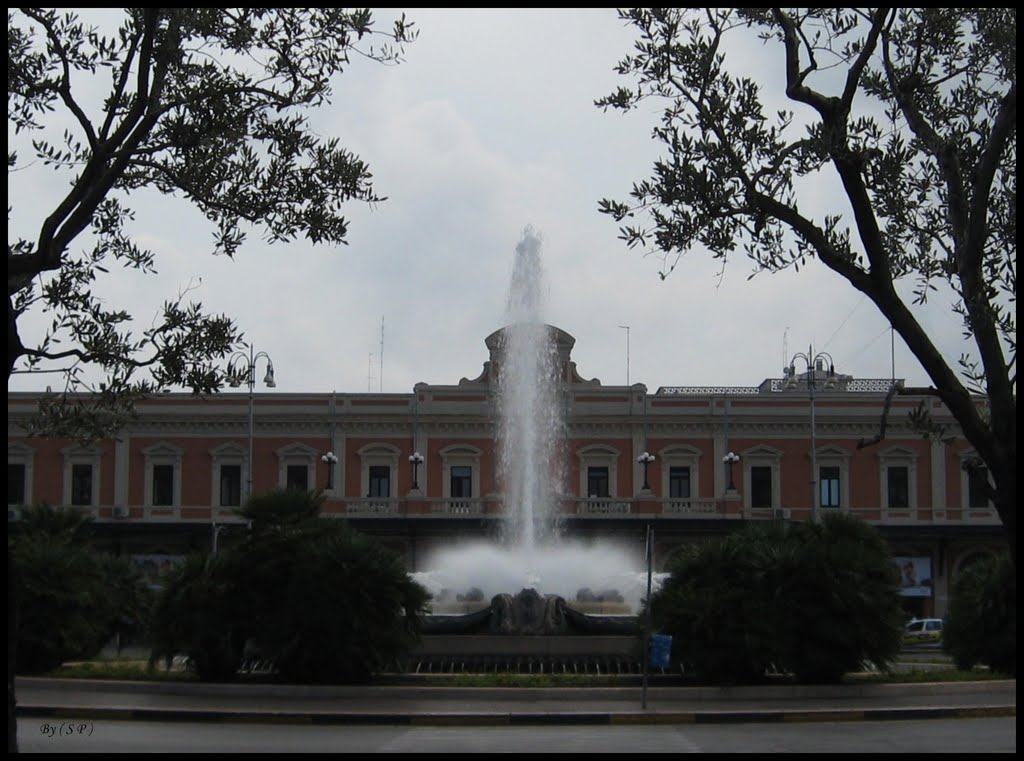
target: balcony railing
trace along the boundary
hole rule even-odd
[[[714,515],[719,512],[719,501],[714,499],[669,499],[662,502],[662,510],[664,514],[679,515],[699,515],[703,516]]]
[[[431,514],[437,514],[459,516],[475,516],[484,514],[485,510],[485,500],[481,499],[467,498],[448,498],[432,504],[431,509]]]
[[[578,514],[587,515],[622,515],[631,513],[631,506],[630,502],[619,499],[609,498],[589,498],[579,501],[577,508]]]
[[[157,506],[147,505],[142,507],[143,516],[143,520],[154,522],[172,522],[181,520],[181,506]]]
[[[376,516],[377,515],[394,515],[400,512],[398,500],[390,498],[365,498],[363,499],[354,499],[346,500],[346,513],[350,515]]]
[[[719,499],[699,498],[685,499],[663,498],[594,497],[582,498],[567,496],[559,500],[560,515],[588,519],[613,518],[687,520],[773,520],[802,521],[810,518],[807,506],[769,508],[740,508],[727,511],[728,503]],[[500,494],[476,498],[361,498],[338,500],[325,506],[324,515],[329,517],[430,518],[449,520],[468,518],[500,521],[505,514],[504,500]],[[101,523],[156,524],[191,524],[211,521],[218,524],[246,522],[228,506],[153,506],[136,504],[113,506],[81,506],[57,505],[58,509],[82,513]],[[851,512],[871,524],[886,525],[999,525],[1001,521],[995,509],[948,507],[940,510],[919,505],[915,508],[856,507]],[[9,507],[9,523],[20,519],[19,506]]]

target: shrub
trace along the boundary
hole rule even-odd
[[[795,524],[777,557],[778,562],[773,571],[772,586],[775,592],[776,665],[806,683],[839,682],[845,673],[857,670],[862,662],[868,661],[885,671],[900,651],[904,617],[888,546],[877,530],[861,520],[842,512],[823,515],[821,522]]]
[[[723,538],[683,547],[669,563],[670,575],[651,599],[652,620],[657,629],[673,637],[673,658],[701,680],[719,683],[748,682],[762,680],[771,661],[773,636],[770,597],[765,582],[775,544],[782,535],[773,527],[755,527]]]
[[[241,627],[244,618],[240,610],[241,605],[232,583],[233,572],[231,559],[227,552],[217,555],[193,554],[165,575],[163,585],[154,603],[150,621],[151,667],[161,658],[169,660],[181,652],[189,658],[190,666],[202,681],[230,681],[235,679],[242,662],[245,634]]]
[[[429,593],[410,579],[399,558],[372,538],[352,530],[341,522],[316,516],[323,495],[297,490],[277,490],[254,497],[240,513],[252,523],[248,538],[222,550],[216,557],[194,557],[169,579],[157,605],[153,621],[154,649],[150,661],[182,652],[191,659],[201,680],[233,678],[247,652],[275,665],[280,679],[293,682],[350,683],[363,681],[407,652],[418,636],[418,617],[425,609]]]
[[[1016,677],[1016,584],[1015,567],[1009,555],[1003,554],[996,557],[988,557],[971,564],[962,572],[954,585],[948,613],[943,625],[943,647],[953,658],[958,668],[968,670],[979,664],[984,664],[994,671]]]
[[[147,592],[141,576],[128,559],[97,552],[91,547],[91,518],[76,512],[57,510],[47,505],[24,508],[18,523],[8,538],[12,570],[16,577],[17,635],[17,671],[22,674],[39,674],[59,667],[63,661],[92,658],[101,650],[124,621],[145,619],[148,602]]]
[[[673,637],[673,657],[702,680],[720,683],[763,681],[768,666],[793,673],[802,682],[835,682],[866,660],[885,670],[900,650],[903,616],[888,548],[876,530],[860,520],[844,514],[829,514],[819,523],[795,524],[787,528],[779,524],[754,524],[726,537],[682,549],[669,564],[670,576],[652,599],[652,617],[657,628]]]
[[[303,542],[303,551],[295,556],[277,600],[267,600],[269,613],[275,613],[254,639],[260,652],[275,660],[281,679],[299,682],[355,683],[368,681],[374,672],[387,666],[414,646],[418,635],[418,615],[427,605],[427,591],[410,579],[399,558],[372,538],[335,525],[333,530]]]

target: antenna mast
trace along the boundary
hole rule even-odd
[[[894,333],[894,329],[892,325],[890,325],[891,351],[891,381],[894,385],[895,381],[895,362]]]
[[[620,325],[619,328],[626,330],[626,385],[629,386],[630,372],[629,338],[630,336],[630,326],[624,325]]]
[[[380,349],[379,378],[379,391],[382,392],[383,388],[383,379],[384,335],[384,317],[382,314],[381,329]]]

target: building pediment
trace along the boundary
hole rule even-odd
[[[571,359],[571,352],[576,340],[573,336],[561,329],[551,325],[545,325],[553,348],[560,378],[565,383],[576,385],[601,386],[599,379],[586,379],[580,376],[575,363]],[[506,326],[491,333],[485,340],[489,353],[489,359],[484,364],[481,372],[475,379],[461,378],[459,386],[490,384],[496,380],[500,373],[510,328]]]

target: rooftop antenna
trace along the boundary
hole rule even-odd
[[[784,331],[783,342],[783,361],[784,375],[789,365],[790,358],[788,352],[788,332],[791,327],[787,326]]]
[[[895,381],[895,359],[894,336],[894,329],[892,325],[890,325],[891,347],[891,381],[894,385]]]
[[[372,379],[373,381],[372,370],[373,365],[372,363],[373,353],[369,353],[368,358],[367,388],[368,393],[372,391]]]
[[[381,329],[380,350],[379,373],[379,390],[382,394],[383,386],[383,374],[384,340],[384,317],[382,314]]]
[[[630,357],[629,348],[630,326],[624,325],[619,325],[618,328],[626,330],[626,382],[627,388],[630,384]]]

